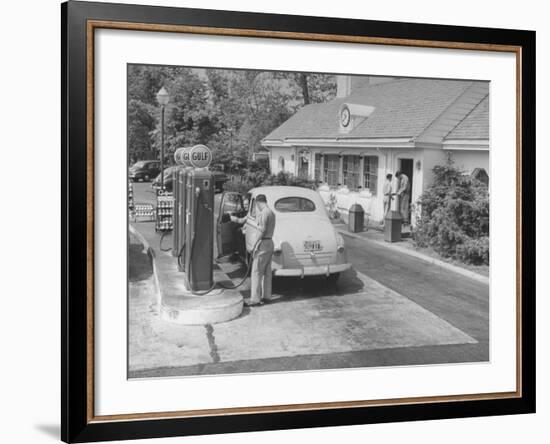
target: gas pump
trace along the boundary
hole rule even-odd
[[[186,198],[187,206],[185,225],[185,241],[183,269],[185,273],[187,289],[193,291],[202,291],[211,289],[213,285],[213,248],[214,216],[214,190],[212,173],[205,169],[190,170],[187,176]]]
[[[180,148],[175,153],[175,161],[180,167],[176,168],[174,184],[174,196],[175,200],[173,242],[172,254],[177,257],[178,269],[184,273],[185,289],[197,295],[205,295],[215,288],[213,278],[214,216],[214,200],[215,186],[213,174],[207,168],[211,161],[211,152],[205,145],[197,145],[191,148]],[[231,289],[240,286],[246,280],[246,276],[236,285],[228,287],[218,283],[219,288]],[[250,265],[247,274],[250,270]]]
[[[194,292],[198,291],[203,292],[213,288],[213,228],[214,184],[211,172],[206,169],[211,160],[211,154],[209,149],[202,145],[197,145],[191,148],[178,148],[174,154],[174,159],[179,166],[174,173],[174,197],[175,201],[173,241],[172,254],[177,257],[178,269],[185,273],[184,277],[187,290]]]

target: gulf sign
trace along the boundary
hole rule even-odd
[[[190,149],[189,154],[189,161],[193,167],[198,168],[205,168],[209,166],[212,160],[212,154],[210,150],[207,146],[203,145],[196,145]]]
[[[189,152],[191,149],[191,147],[181,147],[183,148],[178,148],[174,153],[174,159],[177,164],[182,165],[186,167],[191,167],[191,163],[189,161]]]
[[[210,149],[204,145],[196,145],[192,147],[188,147],[178,148],[174,153],[174,159],[177,164],[187,167],[201,168],[205,168],[209,166],[212,160],[212,155]]]

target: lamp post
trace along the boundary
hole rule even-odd
[[[160,157],[160,161],[161,177],[160,175],[161,183],[161,190],[164,190],[164,116],[165,108],[169,101],[169,94],[163,86],[158,92],[156,96],[158,102],[161,107],[161,140]]]

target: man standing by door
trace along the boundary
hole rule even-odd
[[[397,171],[395,175],[398,180],[398,188],[397,193],[398,200],[399,210],[403,219],[403,224],[409,224],[409,212],[410,190],[410,185],[409,178],[402,171]]]
[[[263,300],[267,300],[271,298],[272,281],[272,275],[271,264],[274,247],[272,238],[275,226],[275,215],[267,205],[266,195],[260,194],[255,199],[257,209],[255,218],[258,229],[258,240],[255,248],[252,253],[251,290],[251,298],[249,303],[244,304],[248,306],[257,306],[263,304]],[[240,219],[231,215],[231,221],[239,223],[243,223],[246,218]]]

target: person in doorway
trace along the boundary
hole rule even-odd
[[[392,182],[393,174],[386,174],[386,180],[383,187],[383,204],[384,208],[383,217],[381,222],[382,226],[384,224],[384,220],[391,208],[392,192]]]
[[[260,194],[255,198],[257,209],[255,218],[258,229],[258,240],[252,254],[251,289],[251,299],[244,304],[248,306],[256,306],[263,305],[263,301],[271,299],[272,281],[272,276],[271,263],[274,250],[274,246],[272,238],[275,227],[275,216],[271,209],[267,205],[266,195]],[[231,215],[231,221],[243,224],[247,218],[238,218]]]
[[[409,224],[409,212],[410,190],[410,185],[409,178],[401,171],[396,171],[396,177],[398,180],[398,186],[397,193],[399,209],[403,220],[403,224]]]

